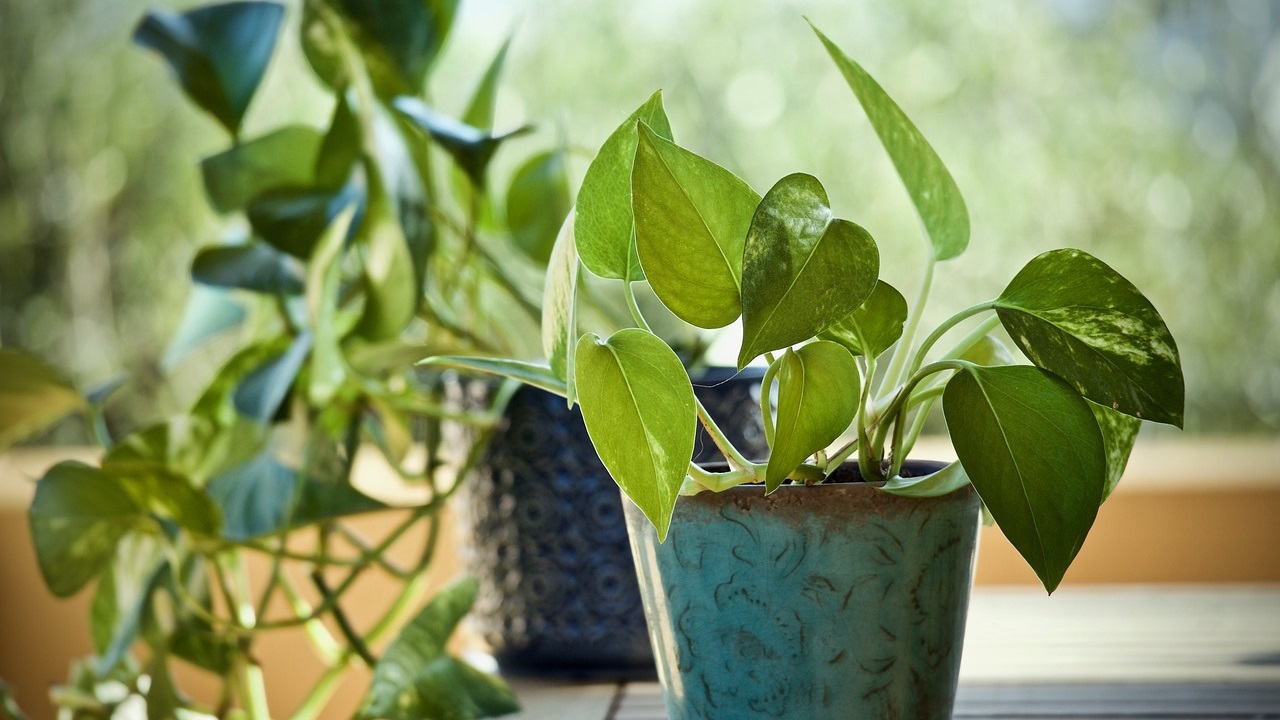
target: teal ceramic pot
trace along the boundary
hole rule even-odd
[[[666,543],[658,544],[654,530],[634,504],[625,502],[629,533],[652,643],[670,720],[831,719],[950,718],[955,696],[979,521],[979,500],[970,486],[942,498],[916,499],[890,495],[860,481],[832,483],[817,487],[785,486],[766,498],[760,486],[746,486],[679,499]],[[935,463],[913,463],[905,469],[919,476],[941,467]],[[840,472],[856,479],[856,467],[848,466]]]

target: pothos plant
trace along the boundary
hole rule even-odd
[[[768,494],[785,484],[821,485],[837,467],[855,457],[863,480],[881,482],[885,492],[914,496],[943,496],[971,482],[994,520],[1051,593],[1057,587],[1126,465],[1141,420],[1182,425],[1184,386],[1177,346],[1158,312],[1135,286],[1100,260],[1076,248],[1049,251],[1030,260],[996,297],[958,311],[920,340],[920,324],[936,267],[966,250],[970,233],[968,210],[950,173],[914,124],[867,72],[815,28],[818,37],[865,112],[911,198],[928,242],[923,277],[914,305],[879,276],[879,249],[866,229],[836,215],[818,178],[800,172],[780,179],[762,196],[731,172],[676,144],[658,93],[653,95],[608,137],[585,175],[575,206],[554,247],[546,284],[542,331],[548,365],[458,357],[434,358],[429,362],[496,372],[553,390],[580,404],[595,449],[619,486],[665,538],[679,496],[759,482]],[[735,449],[693,394],[689,380],[670,348],[650,331],[642,311],[631,301],[634,324],[605,336],[577,331],[574,292],[581,270],[617,280],[630,299],[633,284],[645,279],[672,314],[697,327],[714,328],[741,321],[740,369],[762,356],[768,364],[760,406],[771,454],[757,462]],[[925,477],[906,477],[901,469],[939,399],[958,461]],[[690,462],[698,422],[706,428],[729,462],[724,471],[710,471]],[[1016,364],[994,332],[1001,325],[1031,365]],[[950,335],[960,335],[947,349],[938,344]]]
[[[84,416],[105,451],[98,465],[60,462],[39,479],[28,516],[40,569],[52,594],[66,597],[94,584],[91,623],[95,656],[77,665],[70,684],[54,689],[54,700],[68,717],[125,717],[141,706],[147,717],[272,717],[286,714],[268,706],[265,687],[273,673],[293,671],[259,664],[263,636],[291,631],[308,635],[325,670],[290,718],[317,717],[351,666],[364,663],[373,674],[358,716],[369,718],[484,717],[517,709],[504,683],[449,655],[445,644],[477,593],[470,581],[451,585],[425,601],[429,567],[439,547],[440,512],[475,456],[442,442],[445,419],[491,428],[510,385],[487,411],[467,412],[444,403],[440,374],[412,369],[406,361],[434,350],[523,353],[521,330],[539,317],[536,283],[570,202],[563,147],[536,152],[519,166],[503,194],[490,193],[490,160],[505,141],[532,128],[496,133],[490,129],[505,47],[480,75],[472,100],[458,119],[427,102],[431,70],[453,23],[457,0],[390,0],[373,5],[357,0],[308,0],[298,5],[301,49],[333,105],[326,127],[295,123],[249,138],[241,126],[281,35],[287,7],[272,2],[242,2],[147,14],[134,39],[163,58],[192,102],[212,116],[231,138],[230,146],[199,164],[211,206],[229,219],[231,240],[204,248],[195,257],[191,274],[201,289],[165,360],[175,366],[196,350],[230,346],[229,358],[186,411],[141,429],[116,433],[107,421],[112,387],[81,394],[61,373],[22,351],[0,350],[0,448],[73,412]],[[419,487],[420,502],[393,507],[361,491],[353,480],[353,463],[360,446],[376,447],[402,479]],[[181,692],[172,670],[181,660],[220,678],[219,696],[199,703]],[[364,621],[353,618],[351,588],[373,575],[395,587],[382,608],[360,607]],[[365,538],[347,521],[368,512],[387,514],[384,535]],[[392,551],[407,537],[422,537],[409,558]]]

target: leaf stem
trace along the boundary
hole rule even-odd
[[[713,420],[703,404],[695,395],[695,400],[697,416],[713,442],[726,459],[731,467],[738,469],[753,469],[756,465],[745,458]]]
[[[773,449],[776,429],[772,411],[771,395],[772,391],[772,385],[778,369],[777,363],[770,359],[770,363],[763,376],[760,387],[760,406],[763,428],[768,448]]]
[[[907,373],[906,366],[922,316],[930,294],[936,261],[931,251],[925,265],[924,276],[914,305],[910,308],[903,332],[892,353],[889,365],[878,389],[878,393],[882,394],[902,384]]]
[[[644,318],[637,303],[632,286],[632,281],[623,279],[624,294],[628,308],[637,326],[649,332],[653,332]]]
[[[932,347],[943,335],[962,321],[977,314],[993,309],[995,305],[996,300],[989,300],[972,306],[953,315],[937,327],[924,341],[915,354],[911,367],[911,373],[916,372],[923,363],[928,352]]]

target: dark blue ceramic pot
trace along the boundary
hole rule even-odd
[[[504,673],[625,679],[654,677],[654,663],[631,556],[620,492],[594,452],[578,409],[568,410],[563,398],[526,386],[516,392],[505,412],[505,418],[467,483],[467,514],[473,546],[468,568],[480,581],[481,592],[470,620],[489,644]],[[759,384],[762,373],[751,369],[735,375],[728,369],[714,369],[695,378],[695,393],[729,436],[747,455],[763,455],[768,449],[759,424]],[[699,440],[698,461],[719,458],[715,448],[705,436]]]

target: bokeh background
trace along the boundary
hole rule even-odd
[[[1188,381],[1188,430],[1197,434],[1275,435],[1280,426],[1280,4],[1263,0],[1194,1],[992,0],[959,3],[828,0],[649,0],[642,2],[559,0],[465,0],[431,98],[444,111],[459,112],[482,69],[508,35],[514,37],[498,110],[500,127],[533,119],[545,136],[564,135],[575,148],[577,178],[606,134],[653,90],[662,88],[678,141],[730,168],[762,192],[785,173],[806,170],[825,182],[837,212],[867,227],[881,244],[885,278],[912,296],[924,247],[906,196],[856,103],[802,19],[807,16],[874,74],[910,113],[952,170],[970,206],[974,235],[968,254],[939,268],[931,319],[995,295],[1026,260],[1049,248],[1074,245],[1101,257],[1147,292],[1178,338]],[[225,229],[202,198],[196,162],[225,142],[213,121],[186,104],[157,58],[131,46],[129,32],[149,3],[138,0],[5,0],[0,5],[0,345],[25,347],[64,367],[85,385],[127,372],[136,391],[115,412],[153,417],[177,397],[159,362],[192,290],[186,271],[197,248]],[[292,41],[282,42],[246,124],[248,137],[291,119],[323,124],[328,114]]]

